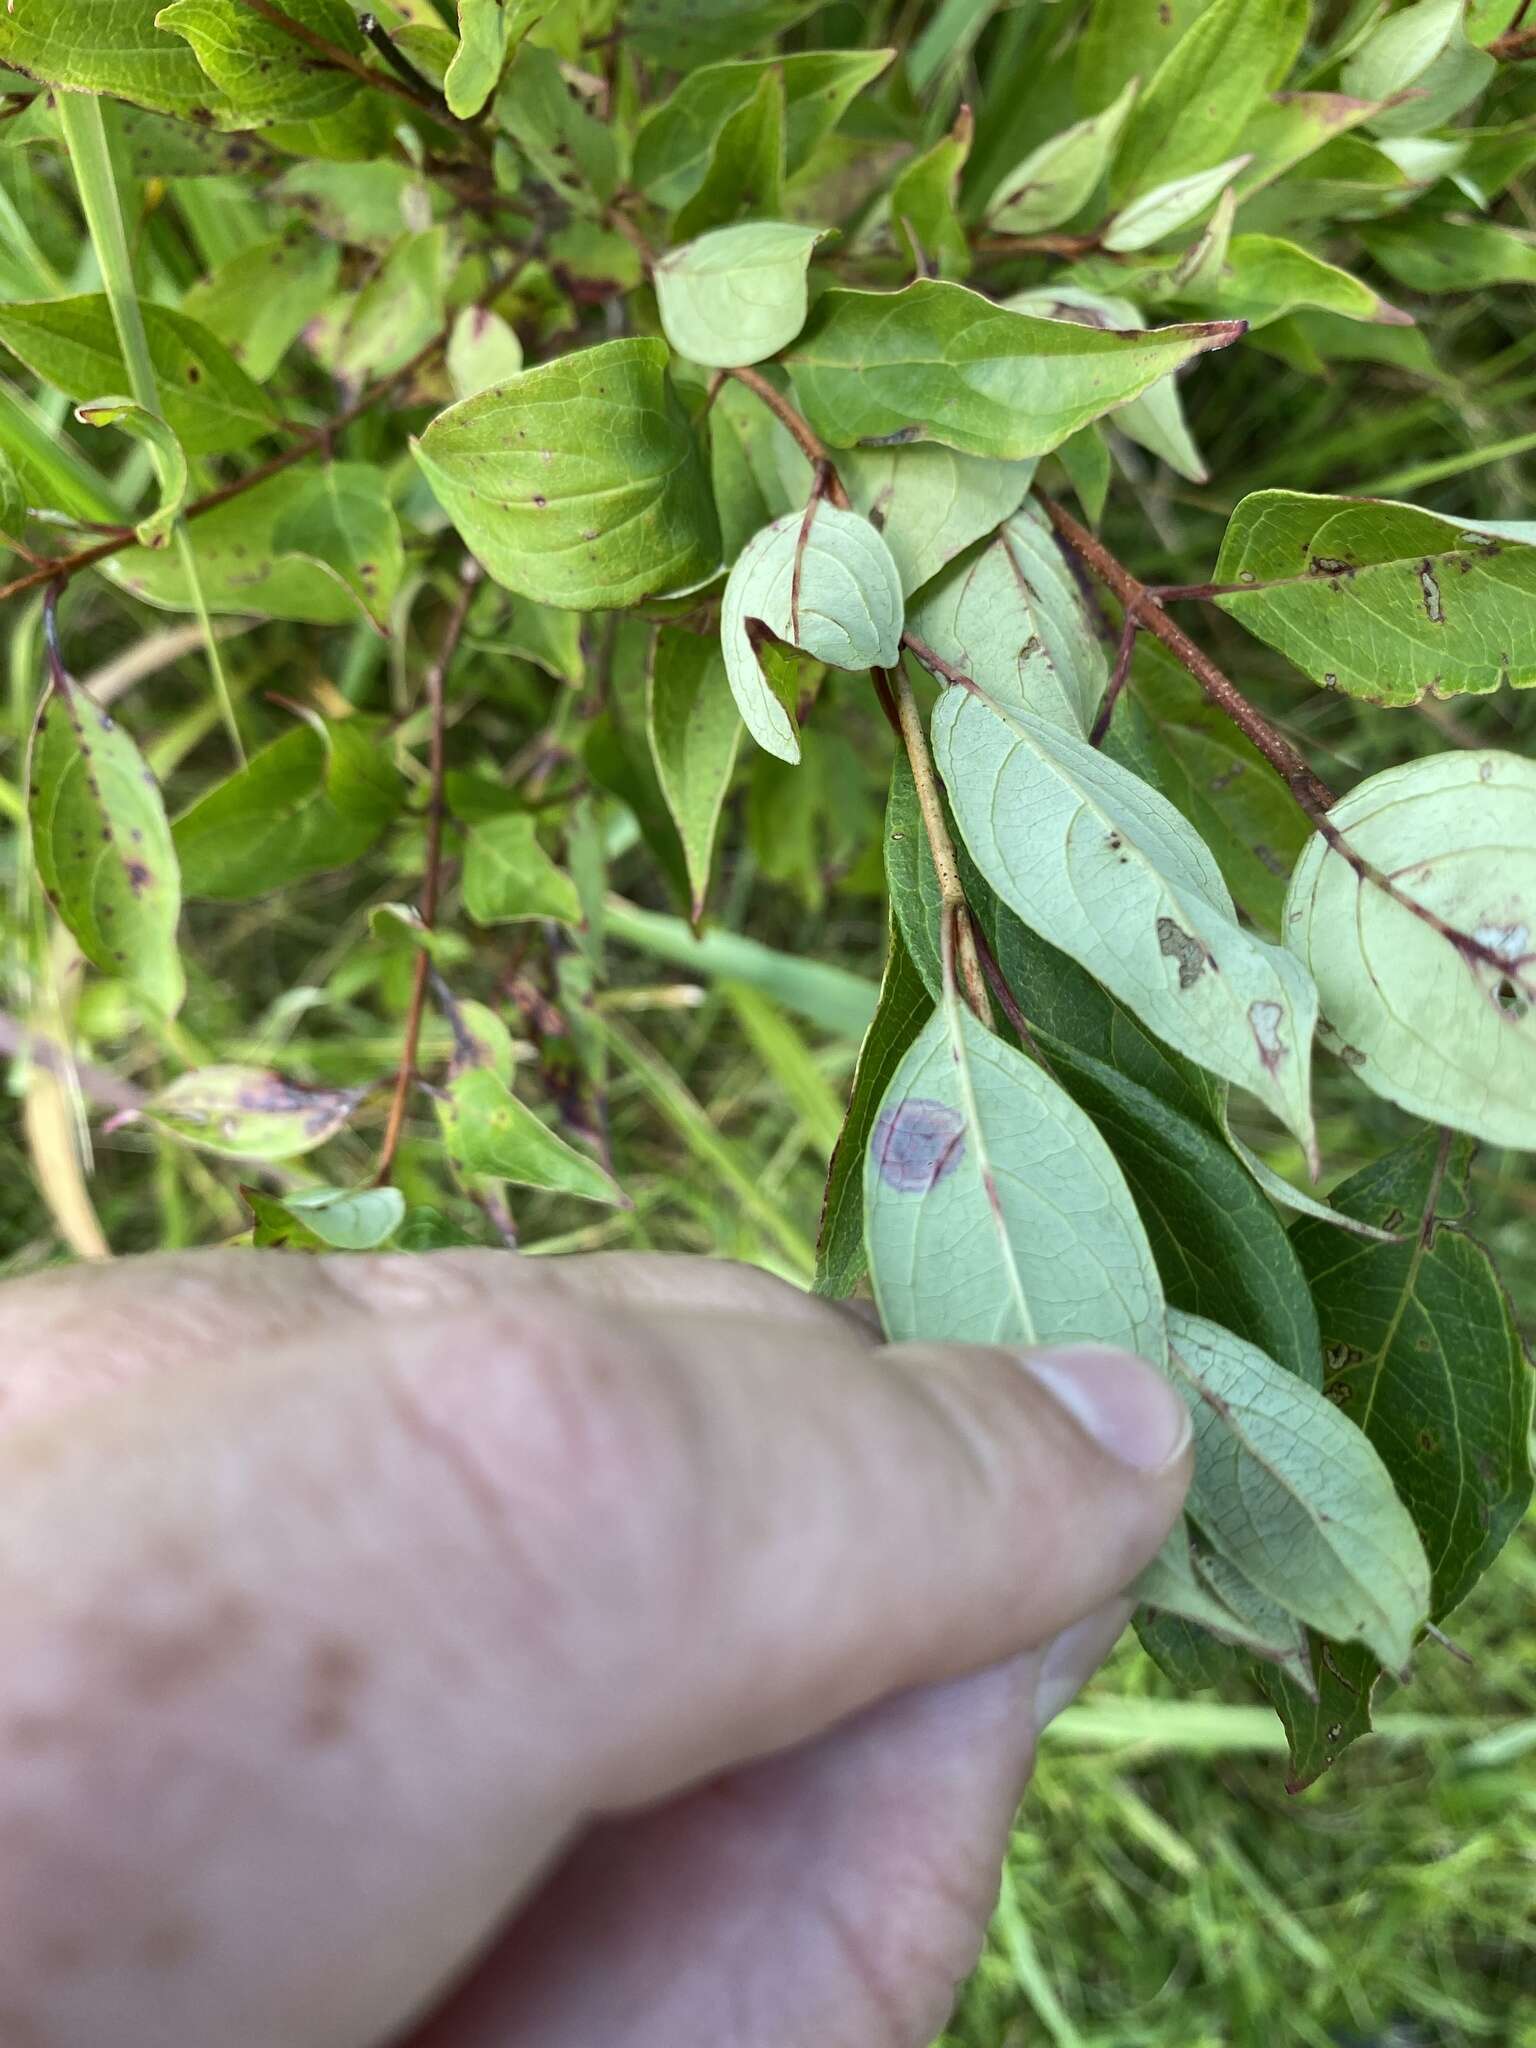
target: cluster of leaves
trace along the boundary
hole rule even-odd
[[[0,381],[0,540],[14,552],[19,686],[38,698],[18,825],[14,976],[38,1073],[67,1073],[91,1037],[140,1038],[178,1070],[113,1109],[241,1173],[255,1243],[348,1249],[517,1238],[508,1186],[622,1206],[606,1135],[609,1062],[627,1043],[605,995],[613,936],[750,979],[751,940],[642,914],[609,894],[608,864],[638,841],[662,895],[703,928],[731,789],[747,781],[758,860],[814,894],[831,866],[889,892],[889,956],[828,1176],[815,1280],[836,1296],[869,1281],[892,1337],[1126,1344],[1165,1368],[1195,1415],[1198,1469],[1185,1523],[1141,1585],[1146,1646],[1191,1686],[1255,1674],[1283,1716],[1302,1783],[1369,1725],[1371,1692],[1467,1594],[1528,1501],[1529,1372],[1490,1258],[1463,1230],[1473,1143],[1536,1150],[1536,765],[1490,744],[1400,759],[1339,797],[1169,612],[1202,599],[1323,692],[1389,709],[1536,684],[1536,526],[1266,487],[1234,506],[1208,583],[1149,588],[1097,535],[1149,477],[1208,482],[1178,380],[1253,349],[1308,379],[1360,358],[1418,366],[1423,334],[1368,278],[1424,296],[1536,280],[1531,242],[1495,211],[1536,152],[1517,67],[1536,40],[1518,0],[1093,0],[1079,7],[944,0],[915,37],[904,11],[764,0],[407,0],[358,19],[338,0],[12,0],[0,17],[1,346],[32,382]],[[392,1085],[247,1065],[197,940],[202,912],[353,879],[368,930],[338,989],[338,1040],[376,1005],[393,1020]],[[140,747],[68,657],[100,606],[190,614],[209,688],[187,716]],[[1320,1165],[1313,1040],[1398,1117],[1395,1142],[1323,1202],[1274,1168]],[[847,975],[801,962],[803,1012],[866,1021]],[[310,1157],[383,1119],[373,1170],[321,1181]],[[307,679],[273,691],[253,645],[304,626]],[[317,996],[306,986],[257,1039],[275,1042]],[[895,755],[882,828],[866,764]],[[420,677],[405,656],[420,616],[432,624]]]

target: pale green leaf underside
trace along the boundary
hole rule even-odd
[[[1283,924],[1287,944],[1317,978],[1327,1042],[1341,1053],[1362,1083],[1400,1106],[1498,1144],[1536,1150],[1536,764],[1490,749],[1432,756],[1372,777],[1333,808],[1329,822],[1355,853],[1436,921],[1430,922],[1359,872],[1319,834],[1308,843],[1293,877]],[[1457,944],[1457,935],[1482,947],[1476,955]]]
[[[440,502],[488,573],[510,590],[573,610],[619,607],[693,584],[712,573],[719,563],[719,536],[705,463],[667,374],[668,349],[659,339],[627,339],[598,345],[520,373],[437,416],[416,445],[417,459]]]
[[[1250,161],[1248,155],[1239,155],[1201,172],[1158,185],[1126,206],[1113,220],[1103,235],[1103,247],[1110,252],[1129,253],[1151,246],[1203,214]]]
[[[808,302],[807,267],[821,230],[779,221],[752,221],[709,232],[658,260],[654,273],[659,315],[667,339],[679,354],[710,368],[751,365],[772,356],[794,339],[804,324]]]
[[[1206,1539],[1263,1593],[1333,1639],[1366,1643],[1390,1670],[1403,1670],[1428,1611],[1429,1573],[1421,1543],[1378,1455],[1366,1437],[1318,1392],[1253,1346],[1201,1318],[1169,1310],[1171,1376],[1184,1390],[1194,1418],[1196,1469],[1186,1508]]]
[[[1233,616],[1322,684],[1383,705],[1413,704],[1430,691],[1439,696],[1490,692],[1506,681],[1518,687],[1536,684],[1536,548],[1401,503],[1265,491],[1244,498],[1229,524],[1215,572],[1217,583],[1254,586],[1224,593],[1217,601]]]
[[[1103,1341],[1161,1360],[1164,1355],[1164,1302],[1152,1253],[1119,1168],[1091,1121],[1042,1070],[989,1033],[954,999],[941,1006],[904,1056],[886,1091],[866,1152],[864,1172],[866,1244],[875,1296],[889,1337],[1018,1344]]]
[[[868,520],[819,499],[809,515],[791,512],[760,531],[740,554],[726,584],[721,613],[721,638],[729,684],[750,734],[765,750],[788,762],[799,760],[799,745],[794,722],[762,670],[754,642],[765,633],[831,665],[853,671],[896,663],[903,624],[903,598],[897,568],[880,534]]]
[[[1209,323],[1121,335],[1010,312],[960,285],[922,279],[895,294],[832,289],[820,298],[806,328],[784,357],[804,409],[821,436],[840,449],[860,442],[935,439],[968,453],[1016,459],[1049,453],[1090,421],[1112,411],[1200,353],[1232,342],[1241,330],[1229,323]]]
[[[232,1158],[283,1159],[303,1155],[336,1134],[368,1091],[364,1089],[307,1088],[268,1070],[232,1064],[218,1064],[184,1073],[144,1104],[142,1114],[150,1121],[204,1150]]]
[[[1182,1517],[1158,1554],[1130,1589],[1139,1600],[1157,1611],[1195,1624],[1224,1641],[1285,1668],[1299,1681],[1310,1681],[1303,1624],[1278,1603],[1267,1598],[1225,1559],[1205,1548]]]
[[[1056,227],[1071,219],[1089,200],[1102,177],[1138,90],[1139,81],[1133,77],[1114,101],[1101,112],[1071,126],[1037,147],[998,184],[984,210],[988,222],[997,232],[1028,235]]]
[[[1240,928],[1215,861],[1183,817],[1150,787],[1087,744],[1033,716],[953,688],[941,695],[933,720],[935,752],[965,844],[987,882],[1026,924],[1075,959],[1132,1008],[1146,1028],[1199,1064],[1256,1094],[1311,1151],[1310,1054],[1317,997],[1310,979],[1286,953]]]
[[[1108,679],[1107,665],[1081,594],[1042,516],[1028,505],[999,529],[993,541],[926,587],[909,615],[913,632],[1000,703],[1022,709],[1080,736],[1086,734]]]

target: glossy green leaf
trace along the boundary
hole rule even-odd
[[[1391,1670],[1403,1671],[1428,1612],[1429,1568],[1418,1536],[1372,1443],[1322,1394],[1282,1368],[1262,1351],[1209,1321],[1170,1309],[1168,1318],[1170,1373],[1189,1401],[1195,1428],[1195,1474],[1187,1501],[1187,1514],[1210,1543],[1262,1593],[1335,1639],[1364,1642]]]
[[[456,317],[446,351],[446,363],[455,394],[460,400],[471,398],[500,385],[524,367],[523,347],[514,329],[501,316],[486,307],[465,307]]]
[[[176,939],[182,894],[177,859],[158,786],[129,734],[78,685],[60,675],[40,707],[33,735],[28,770],[31,845],[38,881],[87,960],[129,984],[165,1017],[175,1016],[186,990]]]
[[[0,539],[19,539],[23,533],[27,519],[27,503],[21,481],[9,456],[0,448]]]
[[[1314,308],[1346,318],[1396,325],[1412,325],[1412,317],[1386,301],[1366,283],[1287,240],[1269,235],[1239,235],[1232,239],[1214,280],[1185,282],[1176,295],[1203,313],[1246,321],[1252,331],[1301,308]]]
[[[1190,26],[1210,4],[1212,0],[1092,0],[1075,52],[1075,100],[1081,109],[1092,112],[1107,106],[1131,79],[1150,80]]]
[[[205,1151],[232,1158],[281,1160],[301,1156],[326,1142],[344,1127],[368,1090],[303,1086],[267,1069],[220,1063],[186,1072],[150,1098],[139,1111],[146,1120]]]
[[[1116,1069],[1042,1033],[1038,1043],[1049,1071],[1093,1120],[1117,1160],[1148,1236],[1169,1306],[1216,1321],[1266,1352],[1294,1375],[1320,1386],[1323,1366],[1318,1320],[1300,1264],[1275,1210],[1222,1139]]]
[[[185,294],[181,308],[224,344],[234,360],[259,384],[271,376],[294,341],[335,293],[341,254],[334,244],[317,236],[284,234],[258,242],[236,253]]]
[[[374,465],[346,463],[320,468],[302,465],[283,471],[188,525],[208,610],[215,615],[250,615],[331,624],[350,624],[372,613],[385,616],[402,560],[400,536],[386,497],[387,476]],[[113,581],[152,604],[179,611],[196,609],[177,551],[131,549],[105,566]],[[359,507],[376,550],[357,559],[349,581],[347,557],[332,561],[295,549],[293,534],[325,540],[328,505]],[[377,574],[363,580],[361,564],[372,561]]]
[[[436,1107],[448,1156],[466,1173],[489,1175],[519,1184],[616,1206],[625,1199],[609,1175],[592,1159],[566,1142],[516,1097],[490,1066],[471,1066],[454,1077]]]
[[[1118,1168],[1092,1123],[1039,1067],[983,1029],[951,992],[909,1048],[889,1083],[865,1151],[864,1206],[869,1271],[885,1328],[890,1338],[1017,1344],[1106,1341],[1159,1361],[1165,1356],[1164,1305],[1150,1247]]]
[[[1232,157],[1207,169],[1158,184],[1129,202],[1111,221],[1101,237],[1104,250],[1114,253],[1129,253],[1148,248],[1199,218],[1211,207],[1249,161],[1246,155]]]
[[[1367,1243],[1311,1221],[1297,1225],[1292,1237],[1316,1299],[1325,1342],[1328,1398],[1373,1441],[1422,1537],[1432,1570],[1431,1619],[1442,1620],[1462,1601],[1521,1522],[1532,1492],[1529,1445],[1532,1382],[1509,1299],[1487,1252],[1466,1230],[1472,1145],[1461,1139],[1443,1149],[1440,1134],[1430,1130],[1363,1170],[1335,1191],[1334,1202],[1352,1217],[1404,1233],[1396,1244]]]
[[[657,635],[648,672],[647,729],[657,780],[678,832],[688,872],[693,921],[702,919],[720,816],[739,748],[742,722],[731,692],[719,643],[711,638],[664,626]]]
[[[331,463],[305,477],[305,484],[274,521],[271,540],[279,555],[299,556],[321,562],[341,580],[374,625],[387,632],[390,609],[404,574],[404,553],[398,520],[387,495],[387,479],[375,466]]]
[[[753,94],[726,117],[710,144],[706,168],[696,188],[673,216],[672,239],[683,240],[748,219],[777,219],[785,212],[784,181],[786,107],[783,81],[777,69],[763,70]]]
[[[300,122],[324,119],[345,109],[361,90],[356,75],[337,66],[316,62],[310,47],[239,0],[173,0],[153,17],[157,30],[184,38],[240,125],[257,127],[276,122]],[[284,13],[328,42],[357,57],[366,46],[353,11],[341,0],[285,0]]]
[[[831,1299],[846,1299],[854,1293],[867,1271],[863,1218],[863,1178],[865,1154],[881,1104],[894,1073],[932,1011],[933,1002],[893,919],[878,1004],[860,1047],[843,1127],[830,1160],[818,1235],[815,1293]]]
[[[48,84],[112,95],[191,121],[234,119],[228,99],[204,72],[188,44],[156,27],[159,0],[29,0],[10,0],[0,11],[0,62]]]
[[[924,588],[910,612],[910,628],[920,639],[999,702],[1021,708],[1074,734],[1086,735],[1108,680],[1107,664],[1080,591],[1041,514],[1027,506],[1002,526],[988,546],[965,557]]]
[[[727,120],[751,99],[770,69],[782,80],[785,109],[785,169],[791,174],[803,165],[817,143],[836,126],[854,97],[891,63],[892,50],[798,52],[751,62],[711,64],[689,72],[667,100],[645,119],[634,143],[633,182],[662,207],[679,208],[703,183],[715,138]]]
[[[94,427],[114,426],[151,447],[160,479],[160,497],[155,511],[135,525],[136,539],[147,548],[165,547],[185,501],[189,484],[189,472],[185,454],[173,431],[155,414],[127,397],[106,397],[89,401],[75,408],[75,416],[82,424]]]
[[[1193,482],[1206,482],[1208,473],[1186,423],[1176,377],[1172,373],[1151,384],[1140,396],[1117,408],[1113,415],[1113,428],[1144,447]],[[1011,309],[1084,325],[1114,328],[1126,332],[1144,330],[1146,323],[1139,309],[1126,299],[1063,282],[1058,282],[1013,295],[1004,302]]]
[[[801,331],[808,307],[807,268],[821,231],[780,221],[755,221],[711,231],[660,259],[653,270],[659,314],[668,341],[678,353],[710,368],[749,365],[776,354]]]
[[[969,107],[963,105],[950,132],[903,167],[889,190],[889,213],[899,246],[906,245],[918,274],[936,273],[947,278],[962,278],[971,266],[971,250],[958,207],[961,176],[968,158],[973,134],[973,120]]]
[[[1485,290],[1498,284],[1536,284],[1536,237],[1507,225],[1481,224],[1464,218],[1428,219],[1417,214],[1408,220],[1363,225],[1359,232],[1368,252],[1390,275],[1415,291],[1433,293]]]
[[[698,582],[719,564],[719,537],[703,456],[667,375],[667,349],[660,340],[628,339],[599,345],[531,369],[438,415],[416,444],[417,459],[438,498],[476,555],[498,583],[541,601],[581,610],[623,605]]]
[[[241,1191],[255,1218],[254,1244],[314,1251],[372,1251],[394,1236],[405,1215],[405,1199],[398,1189],[389,1186],[351,1189],[323,1186],[294,1189],[280,1196],[251,1187]]]
[[[502,0],[457,0],[459,41],[442,83],[448,109],[460,120],[469,120],[481,113],[498,86],[509,45],[510,14]]]
[[[389,756],[380,728],[371,721],[351,720],[317,730],[306,721],[254,755],[246,767],[210,788],[174,822],[173,837],[187,896],[244,902],[311,876],[349,865],[373,846],[400,811],[405,787]]]
[[[1299,862],[1285,906],[1285,942],[1316,976],[1323,1013],[1323,1037],[1368,1088],[1410,1110],[1499,1144],[1536,1150],[1536,766],[1512,754],[1481,749],[1424,758],[1371,777],[1331,809],[1328,836],[1315,835]]]
[[[991,886],[1021,919],[1084,966],[1133,1009],[1144,1025],[1188,1057],[1259,1096],[1311,1152],[1310,1053],[1318,997],[1310,979],[1291,956],[1238,926],[1229,895],[1213,857],[1177,811],[1153,790],[1084,742],[1023,712],[955,688],[942,694],[932,722],[936,757],[969,852]]]
[[[785,354],[801,404],[821,436],[839,448],[862,442],[933,439],[974,455],[1014,458],[1047,453],[1088,422],[1111,411],[1199,353],[1229,344],[1241,330],[1221,323],[1164,329],[1128,336],[1010,312],[955,284],[922,279],[894,294],[833,289],[822,295],[798,341]]]
[[[463,875],[464,904],[469,916],[479,925],[548,918],[575,926],[581,922],[581,904],[573,880],[553,862],[537,841],[535,818],[527,813],[511,813],[476,824],[467,834]]]
[[[766,751],[792,763],[800,758],[795,719],[762,665],[774,642],[785,643],[835,667],[852,670],[892,666],[899,657],[904,601],[897,568],[876,527],[856,514],[815,499],[806,512],[785,515],[760,532],[740,554],[726,584],[721,613],[721,639],[730,687],[749,733]]]
[[[1427,694],[1489,693],[1503,683],[1536,684],[1536,547],[1490,535],[1408,504],[1264,490],[1244,498],[1230,520],[1214,575],[1219,584],[1244,585],[1217,598],[1222,608],[1324,685],[1379,704],[1410,704]]]
[[[1376,99],[1405,94],[1401,103],[1379,113],[1370,124],[1383,135],[1405,136],[1421,134],[1448,121],[1483,90],[1496,69],[1495,59],[1469,42],[1463,27],[1463,0],[1419,0],[1384,19],[1343,67],[1341,82],[1346,93]]]
[[[1307,27],[1309,0],[1215,0],[1190,26],[1145,85],[1117,152],[1112,174],[1112,191],[1117,203],[1206,168],[1243,147],[1245,124],[1266,95],[1284,81],[1300,51]]]
[[[1114,100],[1101,111],[1069,127],[1032,151],[999,183],[983,209],[988,225],[999,233],[1033,235],[1069,222],[1086,204],[1100,184],[1139,90],[1139,80],[1132,76]]]
[[[278,419],[267,397],[213,336],[182,313],[148,302],[140,305],[164,418],[189,456],[239,449],[276,428]],[[0,305],[0,343],[43,379],[77,402],[130,387],[107,297],[94,295]]]

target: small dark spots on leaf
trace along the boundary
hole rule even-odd
[[[1417,1443],[1420,1450],[1427,1455],[1432,1454],[1439,1449],[1439,1440],[1430,1429],[1421,1429],[1417,1434]]]
[[[1352,576],[1356,571],[1356,565],[1339,558],[1316,556],[1309,561],[1309,569],[1312,574],[1332,579]]]
[[[1108,834],[1107,843],[1111,851],[1119,851],[1123,844],[1123,839],[1119,833],[1113,831]]]
[[[1163,916],[1157,919],[1156,926],[1160,953],[1178,962],[1178,985],[1181,993],[1193,987],[1208,964],[1213,965],[1205,946],[1195,937],[1178,926],[1173,919]]]
[[[141,895],[153,882],[152,871],[143,863],[137,860],[126,863],[125,872],[129,883],[135,895]]]
[[[1356,1069],[1364,1066],[1367,1062],[1367,1056],[1356,1047],[1349,1045],[1344,1045],[1339,1048],[1339,1055],[1346,1065]]]
[[[538,508],[543,509],[547,507],[548,499],[542,494],[534,494],[531,501],[534,506]]]
[[[1323,677],[1324,686],[1331,689],[1337,688],[1339,680],[1337,674],[1333,672],[1326,672]]]
[[[1339,1408],[1347,1408],[1352,1401],[1353,1391],[1351,1383],[1344,1381],[1337,1381],[1324,1389],[1326,1398]]]
[[[202,372],[200,366],[195,363],[188,363],[186,371],[186,381],[193,386],[201,382]]]
[[[1336,1745],[1343,1737],[1343,1726],[1339,1723],[1334,1723],[1328,1727],[1325,1733],[1325,1740],[1330,1745]]]
[[[1446,621],[1441,591],[1430,561],[1426,559],[1421,564],[1417,573],[1427,617],[1431,623],[1442,624]]]
[[[1382,1228],[1390,1232],[1396,1232],[1402,1229],[1405,1218],[1402,1209],[1395,1206],[1382,1220]]]
[[[899,1192],[923,1193],[932,1189],[956,1167],[965,1150],[964,1123],[959,1112],[936,1100],[913,1097],[881,1113],[871,1140],[871,1155],[883,1182]]]
[[[1326,1346],[1324,1354],[1325,1367],[1330,1373],[1338,1371],[1360,1362],[1364,1355],[1361,1349],[1342,1341],[1337,1341]]]

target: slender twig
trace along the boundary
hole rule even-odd
[[[246,4],[280,32],[309,49],[328,67],[348,72],[367,86],[390,93],[440,123],[465,132],[467,125],[457,120],[436,96],[407,85],[403,79],[380,71],[288,14],[272,0],[246,0]]]
[[[974,911],[970,915],[971,932],[984,972],[999,1005],[1021,1044],[1042,1064],[1048,1064],[988,942]]]
[[[423,691],[430,714],[429,772],[430,786],[426,816],[427,839],[420,913],[427,934],[435,927],[440,892],[442,839],[445,810],[445,681],[462,635],[473,593],[482,573],[478,564],[467,555],[459,572],[459,591],[447,620],[438,651],[423,680]],[[390,1181],[415,1074],[416,1061],[432,962],[427,944],[418,949],[401,1051],[375,1182],[383,1186]]]
[[[969,1006],[983,1024],[992,1028],[991,1009],[955,848],[948,827],[941,788],[912,686],[902,669],[885,672],[898,713],[901,734],[913,776],[919,808],[933,861],[941,898],[941,916],[952,921],[961,980]]]
[[[818,491],[841,509],[849,509],[850,502],[827,448],[794,405],[784,396],[756,368],[736,367],[728,373],[751,391],[770,409],[790,433],[816,470]]]
[[[1117,704],[1128,679],[1138,631],[1138,618],[1134,608],[1127,606],[1115,662],[1101,706],[1089,735],[1089,744],[1095,748],[1101,745],[1109,730]]]
[[[446,326],[405,363],[368,388],[351,406],[256,468],[186,505],[183,515],[189,522],[227,503],[312,454],[329,446],[335,436],[400,386],[446,345],[451,326]],[[73,554],[50,560],[0,588],[0,603],[55,580],[65,580],[137,543],[133,529],[124,527],[101,542]]]
[[[1097,233],[1079,234],[1043,233],[1034,235],[998,233],[983,234],[974,239],[972,246],[978,253],[996,256],[1048,255],[1069,260],[1075,260],[1099,250],[1100,238]]]
[[[446,104],[428,79],[410,61],[372,12],[364,12],[358,16],[358,28],[391,67],[403,83],[411,88],[418,99],[446,113]]]
[[[1040,501],[1063,541],[1116,596],[1144,630],[1149,631],[1178,659],[1210,699],[1238,726],[1286,783],[1302,810],[1317,824],[1335,800],[1332,791],[1318,778],[1297,750],[1246,700],[1227,676],[1164,611],[1154,592],[1135,577],[1093,534],[1081,525],[1056,501],[1042,495]]]

